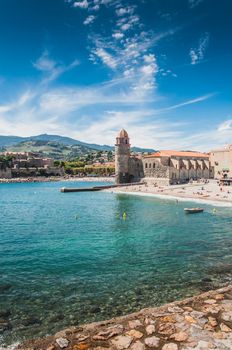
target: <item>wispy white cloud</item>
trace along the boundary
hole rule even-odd
[[[218,131],[221,132],[228,131],[232,131],[232,119],[229,119],[221,123],[218,127]]]
[[[146,92],[149,92],[156,87],[156,77],[159,71],[157,60],[154,54],[150,53],[150,50],[153,44],[153,38],[150,33],[143,32],[135,36],[122,38],[122,35],[114,36],[115,41],[108,41],[96,38],[94,40],[96,48],[92,49],[91,58],[96,64],[99,57],[105,65],[113,70],[116,78],[119,76],[124,76],[124,86],[128,93],[130,89],[130,94],[140,94],[140,99],[143,94],[145,100],[146,98]],[[120,36],[120,45],[117,44]]]
[[[93,23],[96,18],[97,17],[93,15],[89,15],[85,20],[83,23],[84,25],[88,25],[92,23]]]
[[[197,53],[194,49],[190,49],[189,56],[190,54],[191,64],[194,65],[198,62],[198,57]]]
[[[87,0],[82,0],[84,1],[76,1],[73,3],[73,7],[78,7],[83,9],[87,9],[89,6],[89,4]]]
[[[12,111],[17,110],[25,106],[28,102],[32,100],[36,93],[29,90],[24,91],[19,97],[17,97],[15,101],[9,103],[4,105],[0,105],[0,114],[5,114]]]
[[[89,0],[84,5],[82,0],[73,2],[78,3],[78,7],[85,8],[88,13],[92,11],[100,11],[103,6],[117,16],[105,17],[101,27],[93,25],[91,33],[89,36],[89,49],[90,51],[89,60],[95,64],[102,64],[109,69],[109,76],[115,80],[123,78],[120,88],[129,96],[129,100],[136,99],[145,101],[151,98],[152,92],[155,93],[157,85],[157,79],[159,72],[159,65],[158,58],[155,54],[154,49],[157,42],[175,33],[177,28],[155,33],[151,30],[147,30],[137,12],[137,6],[129,4],[120,0]],[[84,24],[92,23],[94,20],[93,13],[85,20]],[[151,61],[145,61],[150,57]],[[101,13],[98,14],[100,19]]]
[[[93,53],[99,58],[100,58],[103,63],[107,66],[113,69],[115,69],[117,66],[117,62],[115,58],[108,52],[103,48],[100,47],[93,51]]]
[[[80,6],[88,11],[94,10],[95,5],[99,11],[104,5],[116,14],[116,17],[112,23],[112,18],[104,20],[103,30],[93,26],[93,30],[89,37],[90,59],[93,63],[97,64],[101,63],[111,70],[110,74],[115,79],[124,76],[124,89],[129,96],[136,96],[141,100],[142,98],[146,99],[157,86],[157,76],[159,69],[157,58],[153,50],[156,43],[166,37],[174,34],[175,30],[170,30],[161,33],[155,34],[150,30],[146,30],[140,18],[136,12],[137,7],[133,5],[129,5],[119,0],[110,1],[108,0],[89,0],[84,4]],[[94,15],[90,14],[83,24],[88,24],[94,22]],[[149,62],[145,59],[149,57],[153,60]],[[78,6],[83,3],[83,1],[78,1]]]
[[[112,37],[118,40],[122,39],[124,37],[124,33],[120,32],[116,32],[112,34]]]
[[[36,69],[41,71],[44,72],[50,72],[55,69],[55,68],[57,64],[54,60],[49,57],[49,53],[46,49],[39,58],[33,64],[33,65]]]
[[[52,88],[48,86],[36,87],[21,94],[8,104],[0,107],[0,134],[28,136],[46,132],[66,135],[89,142],[102,143],[104,134],[104,143],[113,144],[116,132],[123,126],[128,129],[133,144],[143,147],[152,147],[157,149],[166,148],[207,150],[223,142],[227,142],[232,135],[232,120],[230,119],[203,133],[196,133],[190,134],[186,129],[186,121],[182,123],[173,121],[168,112],[173,109],[181,108],[188,105],[199,103],[211,97],[210,94],[174,105],[162,110],[143,107],[144,96],[133,94],[125,94],[121,88],[123,79],[85,88],[76,87],[68,88],[63,87],[57,88]],[[144,57],[144,63],[150,65],[155,64],[155,56]],[[95,112],[94,119],[91,112],[94,108]],[[148,74],[153,74],[148,68]]]
[[[69,64],[68,65],[64,65],[63,63],[55,61],[55,60],[51,58],[48,50],[44,50],[44,51],[40,57],[33,63],[34,68],[35,68],[40,71],[44,74],[44,78],[42,82],[43,83],[47,83],[58,78],[59,76],[68,71],[74,68],[78,65],[79,65],[79,61],[75,60]]]
[[[30,136],[45,132],[53,134],[67,135],[71,137],[91,143],[106,144],[114,144],[115,137],[119,129],[122,127],[126,128],[129,133],[132,145],[136,145],[142,147],[152,147],[156,149],[167,149],[171,148],[175,149],[184,150],[190,149],[204,151],[208,151],[224,145],[231,142],[232,136],[232,119],[227,119],[217,124],[211,124],[211,126],[199,132],[194,131],[194,127],[191,132],[186,132],[186,124],[174,121],[167,116],[161,118],[154,110],[139,107],[133,110],[114,110],[108,105],[109,108],[100,112],[96,119],[92,118],[91,113],[78,111],[78,102],[81,104],[88,103],[89,99],[95,98],[95,102],[100,102],[104,93],[102,90],[99,95],[97,86],[95,91],[86,92],[81,96],[81,91],[75,92],[61,90],[52,92],[44,92],[37,97],[37,103],[33,96],[27,98],[21,94],[16,101],[12,102],[15,108],[10,107],[7,112],[0,109],[0,134],[5,135],[13,135]],[[70,119],[70,111],[79,116],[78,118]],[[188,131],[192,126],[191,124],[187,126]]]
[[[164,108],[162,111],[174,110],[175,109],[190,105],[205,101],[206,100],[215,96],[215,93],[211,93],[209,94],[208,94],[198,97],[194,99],[189,100],[181,103]]]
[[[93,121],[89,124],[88,128],[84,127],[78,130],[74,137],[81,138],[81,137],[89,142],[102,143],[102,135],[104,135],[104,143],[113,144],[117,131],[123,127],[128,131],[131,140],[131,144],[143,147],[147,147],[157,149],[163,149],[194,150],[207,152],[218,147],[222,147],[226,144],[231,142],[232,134],[232,130],[231,126],[225,129],[220,127],[228,121],[226,121],[219,124],[213,124],[208,128],[199,132],[192,130],[191,133],[186,132],[186,125],[188,129],[193,126],[190,124],[176,122],[168,118],[161,118],[157,115],[154,119],[154,110],[142,109],[131,112],[115,111],[110,110],[102,116],[102,122]]]
[[[209,151],[214,149],[221,148],[228,144],[231,144],[232,134],[232,120],[230,120],[226,119],[218,124],[214,124],[210,125],[207,129],[202,130],[199,132],[193,132],[187,137],[185,137],[185,141],[184,145],[187,150],[187,145],[193,145],[191,146],[197,149]]]
[[[81,137],[90,142],[102,142],[102,135],[104,135],[104,143],[113,144],[117,133],[121,128],[122,126],[128,130],[132,144],[142,146],[140,147],[157,147],[158,144],[163,146],[167,145],[167,138],[175,140],[182,135],[179,129],[179,124],[169,121],[169,127],[167,127],[168,121],[157,119],[151,123],[151,118],[153,115],[153,111],[148,109],[139,109],[141,110],[131,111],[130,112],[109,110],[103,115],[102,122],[93,121],[89,125],[88,129],[84,127],[76,133],[76,137]],[[149,146],[147,140],[149,140]]]
[[[192,48],[190,49],[190,53],[189,53],[191,61],[191,64],[194,65],[202,61],[204,58],[207,47],[208,49],[209,41],[209,33],[204,33],[204,35],[202,35],[199,41],[198,47],[194,49]]]
[[[191,9],[194,8],[204,1],[205,0],[188,0],[189,6]]]
[[[120,30],[124,32],[129,30],[130,29],[134,29],[135,26],[139,26],[140,24],[139,19],[140,21],[139,16],[135,15],[128,15],[130,16],[122,17],[116,21],[116,25]]]
[[[134,12],[135,7],[129,6],[131,7],[121,7],[117,9],[116,8],[116,12],[117,16],[122,17],[120,16],[128,15],[126,14],[132,15]]]

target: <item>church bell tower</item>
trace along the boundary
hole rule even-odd
[[[115,151],[115,165],[116,183],[118,184],[125,183],[129,183],[130,180],[129,175],[129,168],[130,148],[129,137],[127,132],[123,129],[122,128],[116,138]]]

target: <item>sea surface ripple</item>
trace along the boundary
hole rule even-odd
[[[97,185],[93,183],[59,183],[0,184],[0,343],[8,345],[18,341],[53,333],[68,326],[110,318],[132,312],[148,306],[155,306],[227,284],[231,281],[232,272],[232,212],[231,208],[217,208],[215,212],[211,206],[203,205],[205,212],[197,215],[186,215],[183,210],[187,203],[160,199],[102,192],[70,193],[59,193],[59,187]],[[126,217],[121,217],[125,211]]]

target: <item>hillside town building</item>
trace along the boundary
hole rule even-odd
[[[65,174],[63,168],[54,166],[54,160],[51,158],[43,158],[31,152],[4,152],[0,154],[0,174],[0,178],[25,177],[32,176],[61,176]],[[9,160],[4,162],[1,158],[3,159],[7,159]]]
[[[152,154],[138,157],[131,157],[130,152],[130,143],[128,133],[123,129],[117,134],[115,149],[115,162],[116,182],[120,184],[121,183],[133,182],[138,181],[144,178],[148,181],[158,185],[165,185],[183,183],[190,181],[188,180],[207,179],[214,176],[210,167],[209,154],[197,152],[184,152],[169,150],[156,152]]]

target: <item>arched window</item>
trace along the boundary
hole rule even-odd
[[[151,168],[151,163],[149,163],[149,168]]]
[[[155,163],[153,163],[153,168],[155,168]]]
[[[145,163],[145,168],[147,168],[147,163]]]

